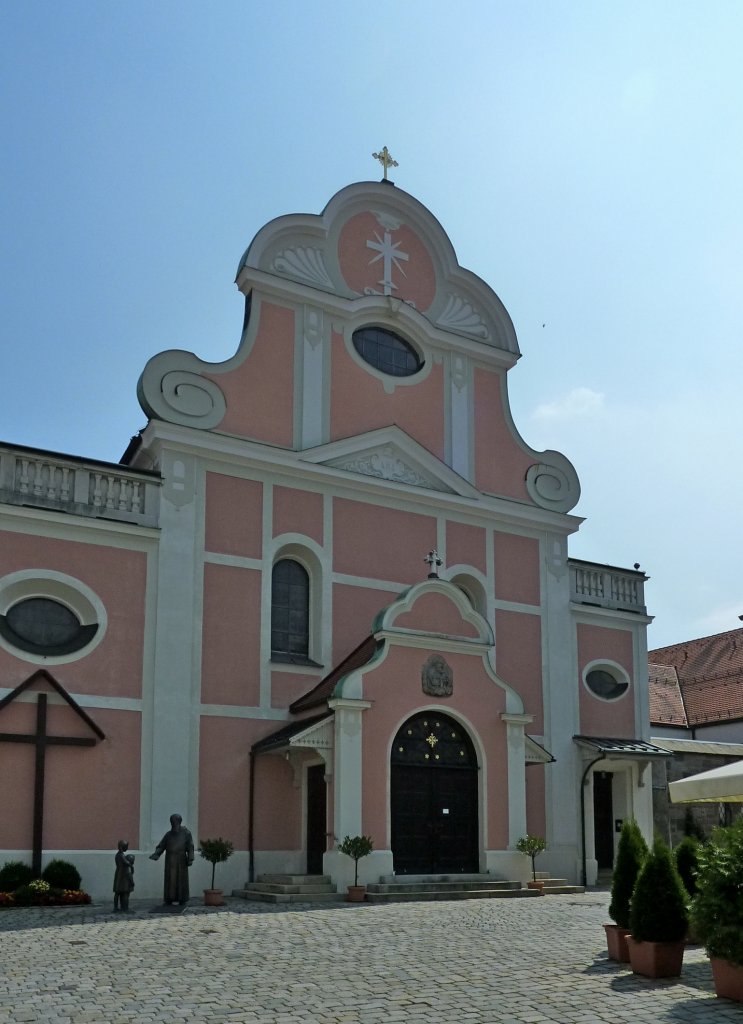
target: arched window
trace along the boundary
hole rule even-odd
[[[307,661],[309,654],[309,576],[307,570],[298,562],[292,559],[282,559],[274,564],[272,574],[271,643],[271,655],[273,659],[285,661]]]

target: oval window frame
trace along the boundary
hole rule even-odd
[[[368,323],[355,328],[351,335],[351,342],[354,350],[359,358],[365,365],[370,367],[382,376],[396,381],[403,380],[416,376],[423,370],[426,361],[424,356],[412,342],[398,332],[385,325],[374,323]],[[357,338],[365,332],[373,332],[375,331],[388,337],[399,344],[401,350],[412,355],[415,359],[417,364],[415,368],[409,372],[399,373],[390,372],[366,356],[360,347]]]
[[[108,622],[105,606],[95,592],[83,582],[69,575],[51,570],[22,570],[0,578],[0,615],[5,626],[0,632],[0,647],[17,658],[38,665],[60,665],[76,661],[89,655],[100,644],[106,633]],[[6,611],[22,602],[36,598],[46,599],[66,607],[77,619],[82,629],[72,647],[50,648],[46,654],[36,645],[23,640],[5,622]]]
[[[628,673],[621,665],[613,661],[605,659],[598,659],[587,664],[584,668],[582,674],[583,685],[592,698],[610,704],[614,704],[626,698],[632,688],[632,682]],[[611,697],[602,696],[594,691],[589,683],[588,678],[593,672],[603,672],[611,676],[619,684],[624,684],[624,689],[618,695]]]

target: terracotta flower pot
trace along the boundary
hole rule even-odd
[[[683,939],[676,942],[663,942],[639,941],[628,934],[627,941],[629,948],[630,961],[633,972],[652,978],[677,977],[681,975],[684,948],[685,944]]]
[[[623,928],[618,925],[608,923],[603,926],[605,930],[606,936],[608,954],[609,958],[622,963],[630,963],[630,955],[627,941],[627,937],[630,933],[628,929]]]
[[[743,1003],[743,966],[719,958],[710,958],[716,994],[719,998],[726,998]]]
[[[220,906],[224,905],[223,894],[223,890],[217,889],[203,889],[204,897],[204,905],[209,906]]]
[[[346,900],[350,902],[363,902],[366,894],[366,886],[351,885],[347,887],[347,893]]]
[[[544,886],[544,882],[540,880],[532,880],[527,882],[527,888],[539,890],[543,890]]]

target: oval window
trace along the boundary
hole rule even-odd
[[[95,634],[98,625],[83,625],[75,613],[62,603],[48,598],[34,597],[20,601],[8,609],[5,616],[0,617],[0,630],[6,640],[25,651],[45,655],[57,655],[70,653],[79,650],[90,642]]]
[[[418,372],[423,366],[423,361],[411,344],[392,332],[378,327],[365,327],[354,332],[353,337],[354,347],[363,360],[381,372],[396,377],[410,376]]]
[[[602,669],[595,669],[586,674],[586,685],[593,694],[605,700],[614,700],[624,695],[630,684],[625,680],[618,679],[609,671]]]

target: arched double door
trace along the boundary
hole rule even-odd
[[[476,872],[479,868],[478,789],[477,762],[472,742],[460,725],[447,715],[426,711],[415,715],[406,721],[396,734],[391,753],[391,840],[395,874],[443,874]]]

